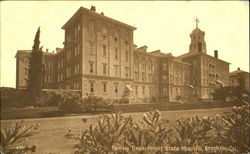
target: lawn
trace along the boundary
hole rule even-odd
[[[38,130],[39,132],[28,141],[29,143],[37,146],[37,153],[42,154],[68,154],[73,153],[73,147],[74,141],[65,138],[64,136],[70,128],[73,131],[77,131],[85,129],[91,124],[93,124],[97,122],[100,115],[86,115],[84,116],[75,116],[59,117],[45,118],[41,118],[23,119],[27,125],[31,125],[39,123],[40,125]],[[216,114],[220,114],[226,111],[232,110],[229,108],[215,108],[213,109],[203,109],[189,110],[167,111],[161,111],[163,117],[169,119],[169,127],[173,126],[176,119],[183,117],[192,117],[196,115],[201,117],[206,116],[215,116]],[[19,120],[1,120],[1,128],[10,127],[13,123]],[[124,115],[129,115],[131,114],[134,119],[141,119],[144,113],[143,111],[139,113],[127,113]],[[82,120],[84,118],[88,119],[85,124]]]

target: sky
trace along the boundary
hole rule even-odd
[[[205,32],[205,38],[207,49],[207,54],[212,55],[214,50],[218,50],[219,54],[219,58],[230,63],[230,71],[235,71],[239,66],[242,70],[249,71],[249,1],[0,1],[0,17],[1,21],[0,28],[0,87],[15,87],[16,77],[16,62],[15,55],[18,50],[25,50],[32,49],[34,37],[38,27],[41,27],[40,41],[44,49],[49,49],[50,53],[58,47],[63,48],[64,32],[61,28],[81,6],[90,9],[91,5],[95,6],[98,13],[104,12],[104,15],[136,27],[137,28],[134,32],[134,43],[139,47],[145,45],[148,47],[148,52],[160,49],[162,52],[167,53],[171,52],[174,57],[188,52],[190,41],[190,33],[195,27],[195,18],[198,17],[200,21],[199,28]]]

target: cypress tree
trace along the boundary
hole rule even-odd
[[[40,46],[40,26],[37,31],[35,36],[34,43],[30,57],[29,62],[28,81],[27,89],[29,100],[29,105],[33,105],[34,104],[36,99],[39,98],[42,87],[42,67],[43,55],[42,48],[38,47]]]

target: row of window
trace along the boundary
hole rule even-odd
[[[73,56],[79,56],[80,54],[80,46],[78,43],[77,46],[76,44],[73,50],[74,51],[68,50],[67,53],[67,60],[70,60],[72,58],[72,54],[73,52]]]
[[[150,82],[154,82],[155,81],[156,83],[156,77],[154,81],[154,77],[151,73],[148,73],[148,79],[147,77],[148,80],[147,81]],[[146,82],[146,78],[146,74],[147,73],[143,72],[141,74],[141,80],[142,82]],[[139,82],[139,74],[136,70],[134,73],[134,77],[135,81]]]
[[[52,68],[52,62],[51,61],[47,61],[47,63],[46,61],[44,65],[45,69],[46,70],[51,70]]]
[[[66,38],[66,42],[68,42],[68,43],[72,41],[74,37],[75,38],[78,37],[80,35],[81,29],[81,25],[79,24],[73,28],[67,33]]]
[[[80,73],[80,64],[75,64],[74,66],[70,67],[67,68],[67,77],[70,77],[72,75],[77,75]],[[72,73],[72,68],[73,70],[73,74]]]
[[[77,82],[74,83],[66,85],[66,89],[74,90],[78,90],[80,86],[78,85],[81,85]]]
[[[63,59],[59,60],[58,61],[58,69],[63,68]]]
[[[52,81],[52,75],[50,74],[48,74],[44,76],[44,83],[51,83]]]
[[[96,92],[95,91],[94,84],[94,82],[90,82],[90,86],[88,87],[90,87],[89,91],[92,93]],[[107,82],[103,82],[102,85],[102,90],[105,94],[107,91],[107,84],[108,86]],[[118,91],[118,84],[115,84],[114,89],[114,91],[117,95]]]
[[[94,43],[93,41],[89,41],[89,53],[92,54],[94,53]],[[107,45],[102,45],[102,55],[103,57],[107,57],[107,53],[108,55],[107,50]],[[118,60],[119,54],[118,48],[116,46],[114,49],[115,54],[114,52],[114,59],[117,60]],[[128,62],[129,60],[129,52],[127,49],[125,52],[125,61]]]
[[[103,75],[107,75],[108,73],[107,63],[103,63],[102,66],[102,71]],[[89,71],[92,75],[94,72],[94,63],[93,61],[89,61]],[[118,77],[119,75],[119,67],[118,65],[114,65],[114,71],[115,77]],[[126,66],[125,69],[125,77],[129,77],[129,67]]]

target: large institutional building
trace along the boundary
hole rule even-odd
[[[89,10],[82,7],[61,27],[65,30],[65,34],[64,49],[57,48],[55,52],[44,51],[44,66],[43,89],[67,89],[80,91],[83,97],[87,97],[93,95],[102,97],[108,99],[119,99],[127,97],[133,101],[154,98],[167,101],[174,101],[177,99],[211,99],[213,90],[217,87],[221,86],[225,86],[229,84],[229,63],[218,58],[218,51],[214,50],[214,56],[208,55],[206,49],[205,32],[199,29],[197,24],[198,20],[196,18],[196,27],[190,34],[191,41],[188,53],[175,57],[170,53],[163,53],[159,50],[150,52],[147,51],[147,46],[138,47],[134,45],[133,34],[135,27],[107,17],[102,13],[100,14],[95,12],[95,6]],[[19,50],[16,55],[17,63],[17,80],[16,84],[17,88],[25,88],[27,79],[29,58],[31,50]]]

